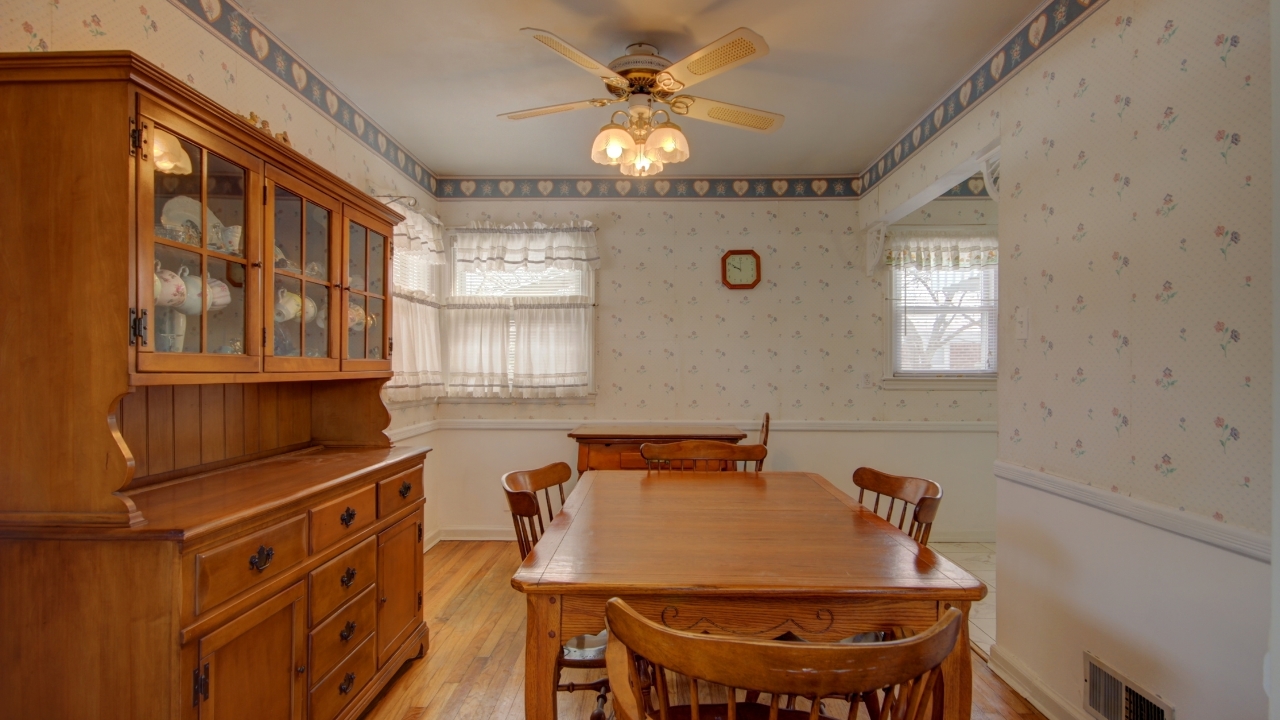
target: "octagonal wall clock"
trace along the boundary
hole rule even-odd
[[[729,289],[753,289],[761,280],[761,267],[760,256],[753,250],[727,250],[722,257],[722,283]]]

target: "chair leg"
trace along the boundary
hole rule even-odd
[[[608,686],[600,688],[596,702],[596,707],[590,716],[590,720],[606,720],[604,709],[608,699]]]

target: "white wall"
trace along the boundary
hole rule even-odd
[[[989,470],[995,456],[995,433],[989,423],[775,423],[771,432],[766,469],[815,471],[853,495],[851,473],[862,464],[893,472],[936,479],[946,488],[943,508],[932,532],[933,541],[992,541],[995,536],[995,486]],[[426,465],[428,503],[436,515],[427,519],[427,532],[438,531],[440,539],[512,539],[511,519],[498,484],[502,473],[564,461],[576,468],[577,445],[566,433],[577,424],[571,421],[537,421],[443,420],[425,424],[432,431],[404,437],[417,430],[409,427],[395,434],[399,444],[433,446]],[[740,424],[753,442],[757,429],[753,421]]]
[[[1005,480],[998,480],[997,644],[992,651],[992,665],[1054,720],[1088,717],[1083,713],[1082,653],[1087,650],[1173,704],[1179,719],[1218,718],[1237,720],[1267,717],[1267,699],[1263,693],[1261,659],[1267,645],[1270,572],[1269,564],[1056,495]]]

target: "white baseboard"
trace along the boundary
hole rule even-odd
[[[960,530],[956,531],[932,531],[929,538],[929,544],[938,543],[996,543],[996,537],[993,530],[975,530],[969,531]]]
[[[437,529],[426,534],[424,538],[423,545],[424,553],[436,545],[442,538],[442,530],[438,528]]]
[[[989,665],[996,675],[1010,685],[1013,690],[1023,697],[1050,720],[1093,720],[1082,708],[1077,707],[1048,686],[1041,680],[1020,660],[1006,652],[998,644],[991,647]]]
[[[514,542],[516,539],[513,527],[490,526],[472,526],[464,527],[443,528],[440,532],[440,540],[461,541],[509,541]]]

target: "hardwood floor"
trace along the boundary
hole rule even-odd
[[[510,586],[510,578],[521,562],[514,542],[440,542],[424,555],[425,617],[431,633],[428,657],[405,666],[363,717],[367,720],[523,720],[525,613],[524,597]],[[984,661],[974,655],[973,720],[1045,720],[1040,714],[991,672]],[[593,708],[594,693],[559,694],[560,718],[585,720]],[[589,680],[596,676],[590,671],[565,671],[564,680]]]

